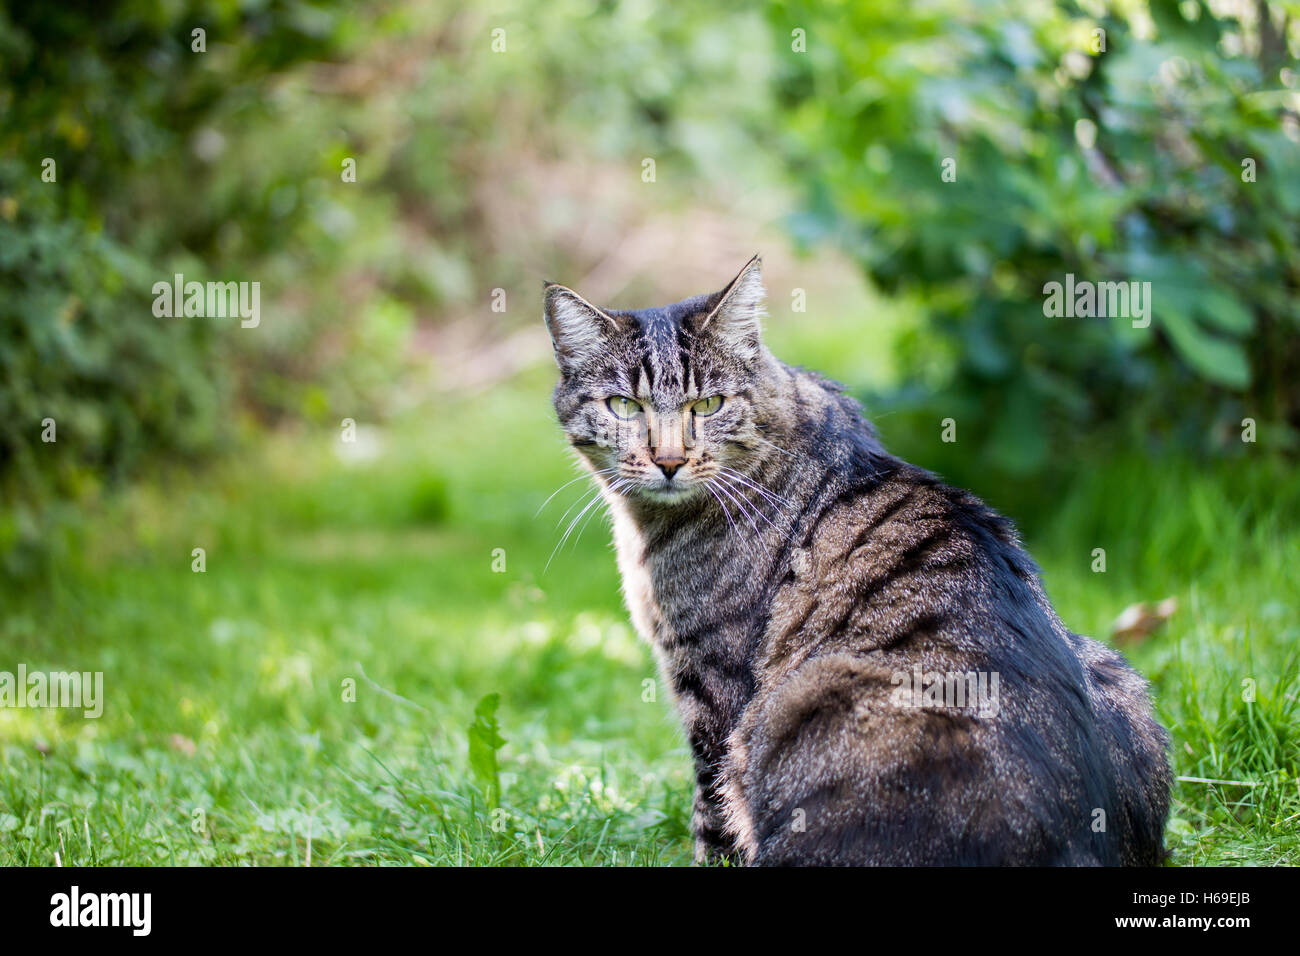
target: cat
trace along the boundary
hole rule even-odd
[[[545,316],[560,374],[553,405],[568,440],[599,484],[611,517],[625,600],[636,630],[651,644],[676,701],[694,757],[696,784],[692,821],[696,860],[754,865],[1152,865],[1161,862],[1170,786],[1166,732],[1153,718],[1145,682],[1118,653],[1063,626],[1010,522],[974,496],[886,453],[860,408],[838,384],[775,359],[761,337],[764,289],[757,255],[723,290],[662,307],[630,311],[598,308],[564,285],[545,284]]]

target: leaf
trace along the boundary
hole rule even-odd
[[[481,699],[475,709],[475,718],[468,728],[468,752],[471,771],[484,787],[490,808],[498,805],[500,792],[499,771],[496,752],[508,742],[500,735],[496,714],[499,704],[500,693],[490,693]]]
[[[1254,317],[1249,308],[1228,292],[1217,289],[1211,289],[1202,294],[1198,301],[1198,314],[1211,324],[1227,332],[1242,335],[1250,333],[1254,327]]]
[[[1126,607],[1112,624],[1111,635],[1116,644],[1135,644],[1144,640],[1161,627],[1177,611],[1178,603],[1176,597],[1170,597],[1158,602],[1139,602]]]
[[[1177,351],[1188,364],[1203,377],[1219,384],[1236,389],[1244,389],[1250,385],[1251,373],[1244,351],[1238,344],[1214,336],[1202,330],[1187,313],[1180,310],[1166,307],[1160,311],[1160,321]]]

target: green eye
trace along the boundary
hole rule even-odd
[[[720,395],[716,395],[698,401],[692,405],[692,411],[695,415],[702,416],[708,416],[718,411],[722,406],[724,402],[724,397]]]
[[[624,396],[613,396],[607,399],[607,405],[613,414],[620,419],[631,419],[642,412],[642,407],[635,401]]]

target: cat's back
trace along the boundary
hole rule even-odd
[[[931,474],[893,459],[880,459],[829,478],[792,538],[787,571],[773,595],[757,663],[758,692],[732,735],[730,777],[734,829],[750,858],[760,862],[983,863],[1126,863],[1136,840],[1130,832],[1113,841],[1093,829],[1096,810],[1126,818],[1120,829],[1131,825],[1140,785],[1115,779],[1117,772],[1133,777],[1163,762],[1163,741],[1149,715],[1142,681],[1113,653],[1069,634],[1044,596],[1035,565],[1021,547],[1010,523],[969,493],[945,485]],[[1124,746],[1139,752],[1138,765],[1116,767],[1114,754]],[[1145,824],[1159,847],[1159,822]]]
[[[1007,626],[1017,631],[1014,650],[1018,655],[1038,648],[1058,665],[1076,660],[1062,638],[1066,632],[1043,594],[1036,566],[1022,549],[1011,523],[965,491],[947,486],[930,473],[895,459],[877,458],[870,466],[830,476],[791,536],[786,571],[774,594],[762,645],[762,664],[771,679],[813,656],[830,651],[885,655],[898,648],[912,655],[930,645],[939,654],[945,634],[947,662],[989,665],[1011,647]]]

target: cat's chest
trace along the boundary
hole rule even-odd
[[[641,532],[623,508],[611,505],[613,517],[613,534],[625,603],[634,626],[641,637],[648,642],[654,644],[657,629],[662,618],[654,590],[652,576],[644,558],[644,546]]]
[[[655,645],[676,644],[742,629],[758,603],[749,587],[764,571],[750,558],[731,553],[724,542],[715,541],[706,531],[683,527],[678,535],[655,535],[661,546],[647,548],[647,536],[623,509],[614,509],[614,538],[625,600],[634,625],[643,638]]]

